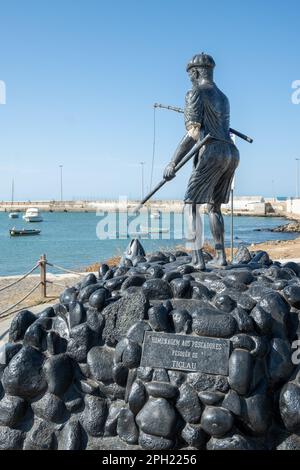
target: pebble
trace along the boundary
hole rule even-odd
[[[108,296],[108,293],[106,289],[102,288],[101,288],[94,291],[89,298],[89,305],[99,311],[103,310],[102,309],[105,305],[106,300]]]
[[[218,438],[212,437],[208,442],[206,446],[207,450],[257,450],[255,445],[252,443],[250,438],[241,435],[233,432],[229,434],[231,435],[222,438]]]
[[[37,418],[34,420],[34,424],[30,431],[27,435],[24,444],[24,450],[54,450],[55,446],[55,437],[54,428],[52,424],[51,424]]]
[[[143,383],[140,379],[137,379],[132,385],[129,395],[128,400],[128,404],[130,409],[134,415],[137,415],[139,412],[143,407],[146,401],[146,391],[145,387]]]
[[[222,293],[218,294],[217,294],[214,300],[214,304],[216,307],[216,308],[225,313],[230,313],[236,307],[236,303],[232,298],[227,295],[225,295]]]
[[[130,294],[126,294],[120,299],[109,305],[102,310],[102,314],[105,319],[105,325],[102,334],[103,339],[110,345],[114,346],[119,341],[126,335],[130,327],[140,320],[142,320],[146,317],[149,306],[149,303],[142,292],[137,292]]]
[[[180,415],[181,415],[185,422],[192,423],[198,423],[201,417],[202,409],[197,393],[191,385],[187,384],[183,384],[179,390],[180,394],[178,399],[176,402],[176,407]]]
[[[84,303],[89,301],[89,299],[93,292],[97,291],[99,288],[100,287],[96,284],[91,284],[81,289],[78,294],[78,301]]]
[[[75,360],[80,363],[82,362],[86,362],[87,354],[93,345],[94,339],[94,333],[85,322],[73,328],[72,329],[70,334],[70,338],[68,342],[67,349],[67,353]]]
[[[57,424],[62,423],[67,420],[67,411],[65,407],[64,403],[60,398],[55,395],[51,393],[47,392],[42,398],[37,401],[31,403],[31,407],[35,415],[44,420],[48,422],[49,421]]]
[[[0,450],[18,450],[22,449],[24,437],[24,433],[20,430],[12,429],[6,426],[0,426]]]
[[[152,266],[147,269],[147,273],[149,274],[150,278],[154,278],[153,279],[157,278],[162,278],[164,275],[164,270],[161,266],[155,265],[156,266]]]
[[[217,404],[224,398],[224,394],[220,392],[214,391],[210,391],[206,390],[208,391],[203,391],[198,393],[199,398],[201,402],[205,405],[212,405]]]
[[[297,309],[300,309],[300,286],[292,285],[285,287],[283,291],[283,295],[286,300],[290,305],[291,306]]]
[[[76,301],[75,302],[71,302],[69,305],[69,316],[68,314],[69,320],[69,327],[72,328],[85,322],[86,320],[86,311],[84,306],[82,302]]]
[[[232,353],[229,359],[229,383],[232,389],[241,395],[246,395],[249,389],[252,377],[253,363],[253,359],[250,353],[243,349],[235,349]]]
[[[127,345],[123,351],[122,360],[123,365],[129,369],[135,368],[139,366],[140,362],[141,354],[141,346],[137,343],[130,340],[129,340]]]
[[[232,414],[226,408],[208,406],[204,410],[201,419],[201,425],[204,431],[210,435],[216,437],[221,437],[230,431],[233,425],[233,418]]]
[[[82,449],[82,433],[80,425],[76,419],[72,421],[68,421],[62,430],[59,434],[58,441],[58,450],[72,450],[74,451]]]
[[[132,325],[129,329],[127,333],[127,338],[132,341],[142,345],[144,338],[145,331],[151,331],[151,328],[147,321],[141,320],[139,320],[139,321]]]
[[[190,332],[192,323],[192,318],[189,313],[185,310],[179,310],[176,309],[171,312],[174,329],[176,333],[182,333],[186,334]]]
[[[175,398],[178,394],[178,388],[170,383],[168,382],[157,382],[153,381],[151,382],[146,384],[146,389],[149,395],[155,398],[164,398],[168,399]]]
[[[21,350],[14,356],[7,367],[5,368],[2,379],[3,388],[8,394],[21,397],[21,398],[30,399],[35,397],[43,392],[47,385],[42,368],[44,361],[44,357],[41,353],[30,346],[23,346]]]
[[[205,336],[221,338],[226,338],[231,336],[235,333],[237,326],[235,319],[231,315],[227,314],[217,314],[207,313],[204,311],[199,313],[196,318],[194,316],[192,326],[193,330],[197,335],[201,336]]]
[[[106,346],[95,346],[88,352],[87,359],[87,363],[89,367],[91,375],[97,380],[105,382],[109,382],[113,380],[113,372],[112,367],[113,369],[114,350]]]
[[[181,433],[181,436],[184,441],[189,445],[187,446],[197,449],[204,449],[205,447],[206,437],[205,433],[200,425],[190,424],[192,423],[187,423],[183,429]]]
[[[288,341],[280,338],[272,338],[270,345],[270,351],[267,360],[268,371],[270,380],[273,386],[274,385],[288,379],[294,367],[291,361],[291,349]]]
[[[279,407],[281,416],[285,426],[288,431],[292,432],[299,433],[300,429],[300,387],[293,383],[288,383],[283,386],[280,394]]]
[[[48,384],[48,391],[53,394],[59,396],[63,395],[69,387],[73,379],[73,365],[68,355],[66,354],[58,354],[47,359],[44,364],[43,369],[45,378]]]
[[[104,434],[105,437],[112,436],[116,436],[117,434],[117,424],[118,418],[122,408],[124,408],[125,404],[123,401],[119,400],[112,402],[110,405],[108,414],[105,425]]]
[[[103,436],[105,423],[107,417],[108,411],[106,400],[100,397],[89,395],[85,395],[84,399],[85,407],[83,412],[80,418],[80,422],[86,432],[91,436],[98,437]]]
[[[255,329],[259,334],[264,335],[270,335],[272,330],[272,319],[271,315],[264,310],[261,306],[257,305],[258,306],[254,307],[250,314],[250,315],[254,322]]]
[[[117,433],[121,439],[129,444],[134,445],[132,444],[137,444],[138,440],[139,433],[135,421],[134,415],[131,410],[122,407],[119,414],[117,424]]]
[[[145,295],[148,299],[153,299],[162,300],[172,298],[173,296],[172,290],[168,282],[161,279],[155,279],[149,279],[143,284],[142,288]]]
[[[161,303],[160,305],[152,307],[148,310],[148,313],[149,323],[151,327],[154,331],[170,331],[170,323],[168,311],[166,309]]]
[[[9,330],[9,341],[11,342],[15,342],[20,340],[23,339],[25,333],[29,326],[34,323],[37,318],[33,313],[27,310],[23,310],[21,311],[15,315],[11,322]]]
[[[166,450],[173,449],[175,443],[173,440],[164,438],[162,437],[152,435],[142,432],[140,432],[139,439],[139,444],[142,449],[149,450]]]
[[[192,293],[190,281],[186,279],[178,278],[174,279],[170,282],[170,283],[173,293],[173,297],[176,298],[190,298]]]
[[[74,287],[69,287],[71,288],[66,288],[63,292],[60,297],[60,303],[63,305],[67,306],[72,302],[76,301],[77,299],[78,292],[76,288]]]
[[[82,289],[90,285],[95,284],[97,283],[97,279],[95,275],[96,274],[91,273],[84,277],[80,284],[81,288]]]
[[[24,399],[20,398],[21,397],[5,395],[0,402],[0,425],[8,426],[12,428],[16,427],[18,423],[24,416],[27,409],[27,404]]]
[[[163,398],[154,398],[150,397],[146,404],[138,414],[136,418],[136,422],[139,428],[145,433],[161,437],[168,438],[172,437],[174,435],[176,423],[176,415],[174,407],[167,400]]]

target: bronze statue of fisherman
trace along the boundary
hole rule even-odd
[[[179,144],[170,163],[165,167],[164,178],[168,180],[175,176],[175,167],[193,147],[195,142],[209,134],[213,137],[199,151],[195,156],[193,162],[193,169],[184,198],[184,202],[189,205],[189,211],[195,238],[200,229],[197,221],[198,205],[207,204],[210,227],[214,241],[216,254],[213,263],[220,266],[227,265],[224,243],[224,222],[221,210],[221,204],[229,201],[231,186],[235,171],[239,163],[239,153],[231,138],[229,129],[230,121],[230,108],[228,99],[219,89],[213,81],[213,72],[215,65],[213,58],[208,54],[202,53],[194,56],[187,66],[187,71],[192,83],[192,89],[186,94],[185,109],[184,109],[186,133]],[[194,243],[192,253],[192,262],[198,269],[206,269],[201,245]]]

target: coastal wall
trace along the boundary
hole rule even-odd
[[[287,200],[287,207],[286,209],[288,214],[292,216],[300,217],[300,198],[291,198]]]
[[[16,201],[12,204],[8,201],[0,201],[0,212],[9,212],[14,211],[25,212],[28,207],[37,207],[42,212],[115,212],[116,210],[123,211],[129,210],[137,206],[139,202],[138,200],[123,201],[113,200],[85,201],[86,200],[58,201],[41,200],[39,201]],[[233,204],[234,213],[242,215],[262,216],[267,215],[285,215],[287,210],[286,201],[278,201],[275,199],[265,199],[261,196],[244,196],[240,197],[234,197]],[[151,200],[145,207],[149,208],[153,211],[170,212],[179,213],[183,211],[183,200]],[[231,212],[231,202],[222,206],[224,213]],[[293,211],[297,210],[300,215],[300,199],[297,207],[293,199]]]

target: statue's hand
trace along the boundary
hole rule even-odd
[[[167,180],[170,180],[174,178],[175,176],[175,164],[174,162],[170,162],[166,167],[164,171],[163,177]]]

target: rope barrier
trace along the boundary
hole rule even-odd
[[[81,273],[67,269],[53,263],[51,263],[47,261],[46,264],[57,269],[59,269],[65,272],[70,273],[75,275],[84,276],[88,273]]]
[[[38,287],[43,286],[45,287],[47,283],[48,284],[56,285],[65,288],[66,285],[55,281],[51,281],[46,279],[46,272],[45,267],[46,265],[71,274],[78,276],[85,276],[87,273],[82,273],[70,270],[63,267],[50,262],[46,260],[46,256],[42,255],[40,259],[35,266],[15,281],[5,286],[0,288],[0,292],[10,288],[16,285],[33,273],[36,269],[40,268],[41,276],[40,281],[29,290],[19,301],[0,312],[0,318],[6,318],[16,311],[10,311],[20,304],[30,296]],[[43,288],[41,295],[42,299],[46,297],[46,290]]]
[[[1,288],[0,287],[0,292],[1,292],[17,284],[27,277],[28,276],[36,269],[40,266],[39,265],[38,262],[33,268],[18,279],[10,284]]]
[[[21,303],[33,293],[41,284],[40,280],[23,298],[0,313],[0,317],[3,318],[3,314],[7,313],[9,311]]]
[[[55,285],[66,288],[67,287],[68,287],[67,285],[53,281],[47,280],[46,282],[49,284]]]

